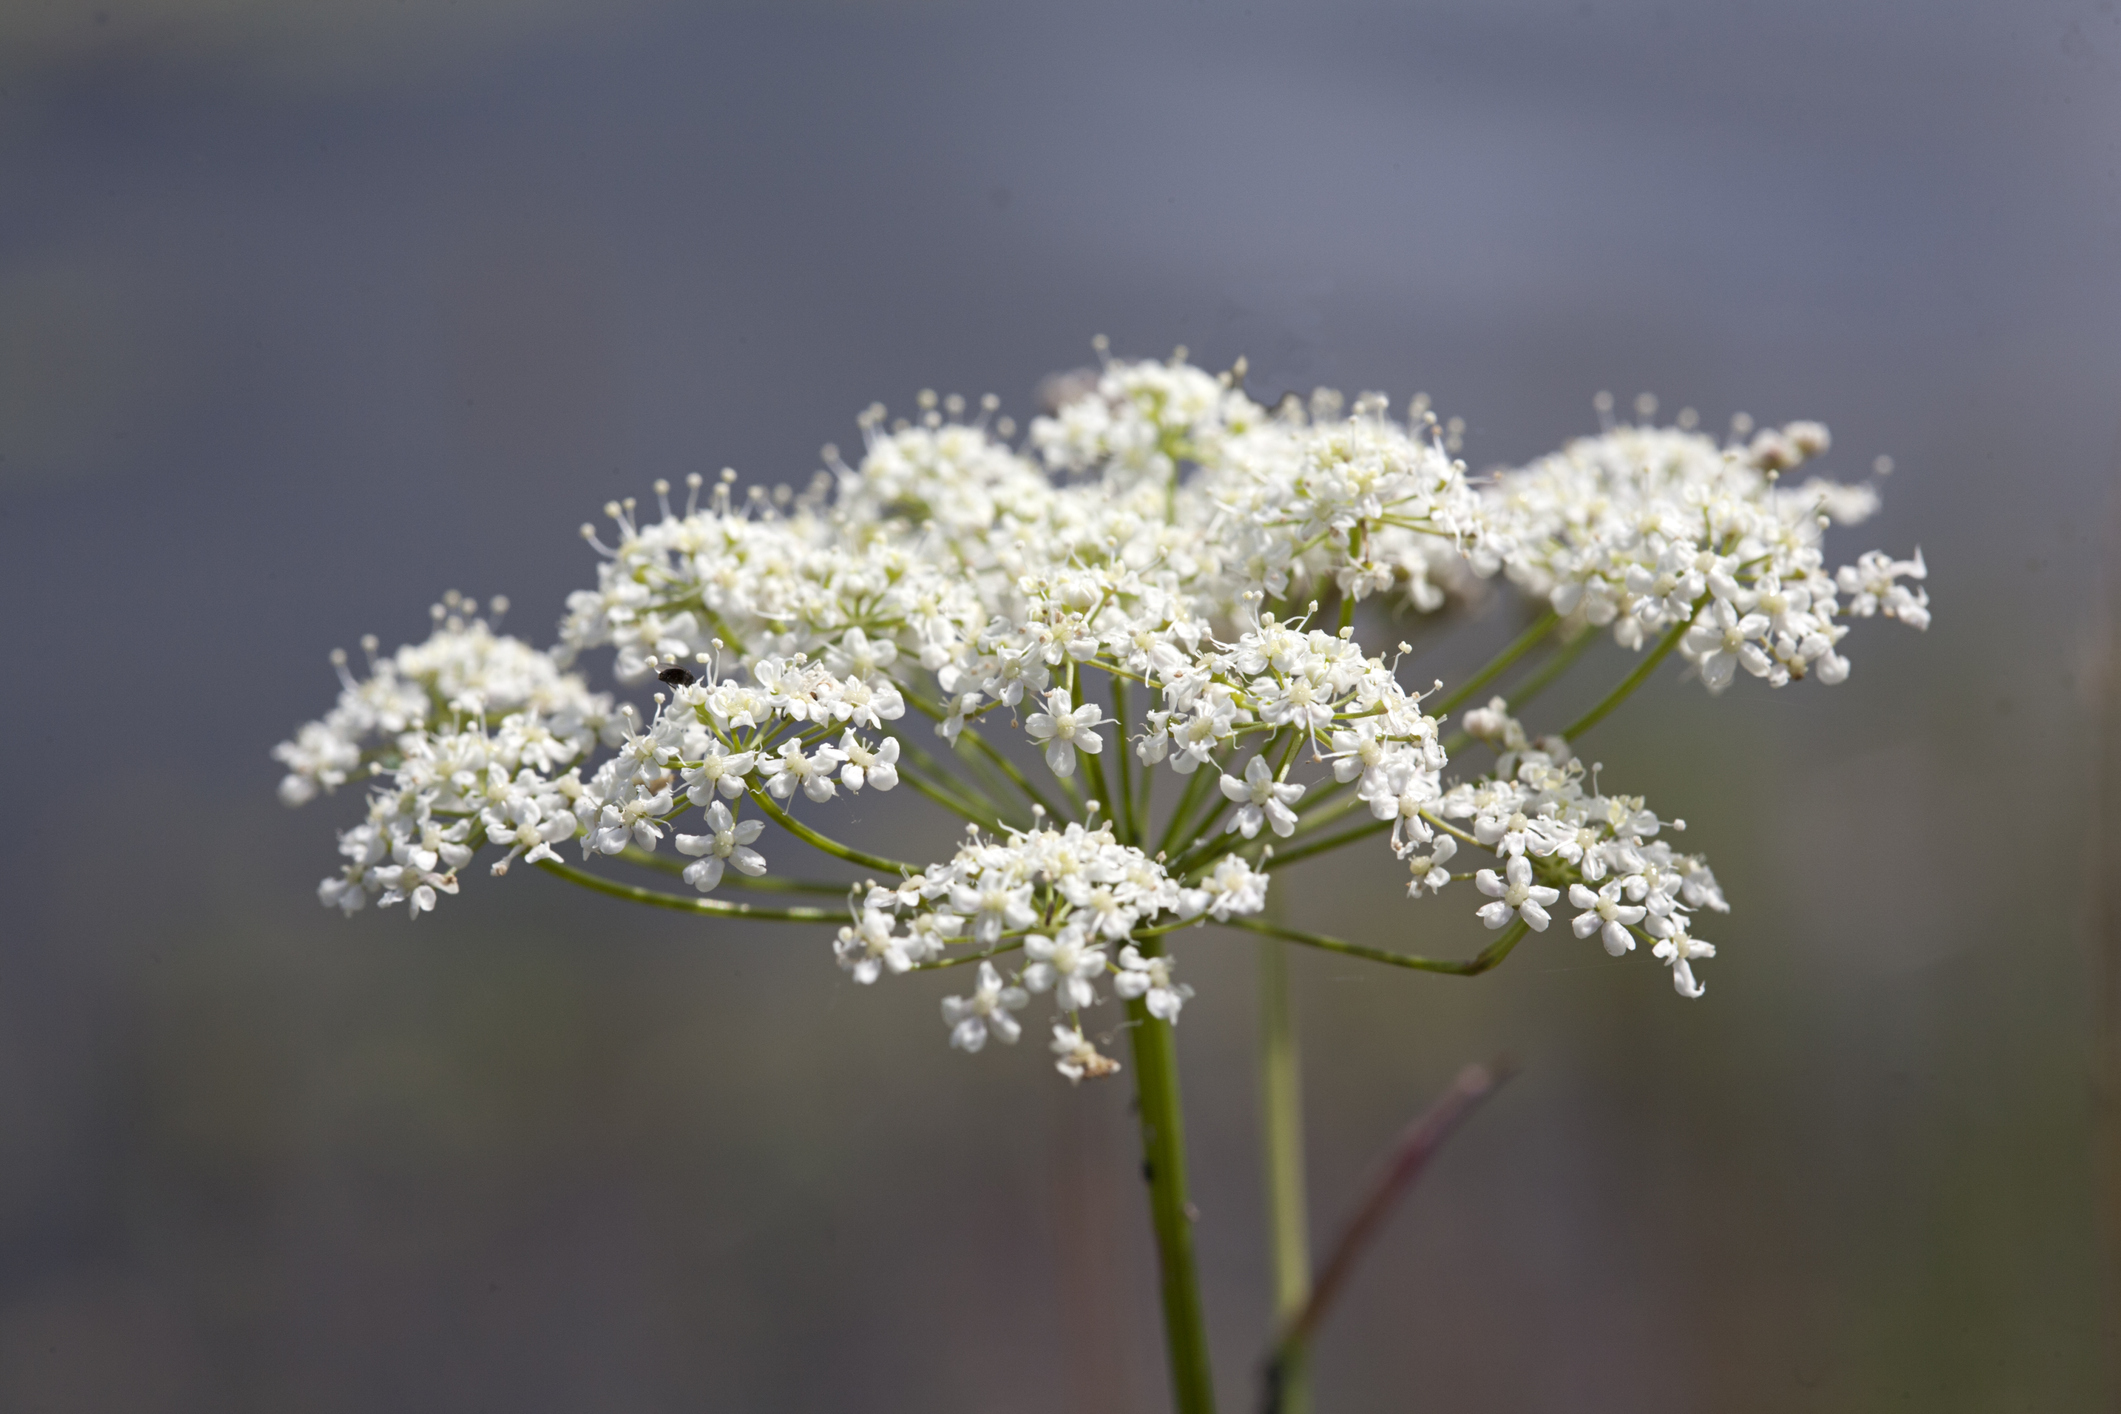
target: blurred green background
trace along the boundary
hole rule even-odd
[[[1525,1071],[1450,1147],[1363,1268],[1317,1354],[1321,1408],[1495,1410],[2077,1410],[2110,1403],[2096,1075],[2100,594],[2121,404],[2121,16],[2100,3],[838,5],[53,3],[0,6],[0,591],[9,610],[0,943],[0,1410],[1157,1410],[1166,1392],[1125,1087],[1062,1085],[1038,1048],[948,1053],[931,982],[854,988],[819,937],[650,917],[535,876],[473,880],[434,917],[325,915],[311,894],[353,800],[283,811],[268,748],[331,700],[330,647],[418,637],[443,589],[512,596],[511,629],[540,642],[593,563],[573,533],[607,499],[695,469],[801,483],[873,398],[907,409],[919,387],[998,393],[1021,420],[1042,374],[1085,362],[1095,332],[1124,352],[1252,360],[1254,387],[1424,390],[1466,423],[1473,466],[1523,460],[1593,425],[1592,392],[1833,425],[1840,475],[1895,457],[1883,516],[1832,545],[1928,553],[1936,628],[1860,627],[1847,685],[1703,694],[1668,673],[1593,740],[1614,781],[1687,818],[1733,899],[1702,1002],[1680,1002],[1658,967],[1549,934],[1481,980],[1389,975],[1321,955],[1298,956],[1317,1230],[1344,1211],[1372,1158],[1463,1062],[1509,1050]],[[1244,1408],[1268,1305],[1254,1122],[1252,942],[1210,930],[1180,944],[1198,995],[1181,1029],[1209,1307],[1228,1405]],[[1439,952],[1477,945],[1465,900],[1412,907],[1367,853],[1289,871],[1292,920]],[[1436,674],[1461,673],[1512,627],[1498,612],[1431,639]],[[1534,720],[1549,729],[1625,669],[1608,646]],[[865,799],[862,828],[940,849],[943,823]]]

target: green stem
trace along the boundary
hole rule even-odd
[[[1310,1264],[1305,1193],[1300,1074],[1296,1032],[1289,997],[1285,943],[1271,937],[1259,941],[1263,1171],[1267,1205],[1276,1328],[1286,1327],[1304,1307],[1310,1295]],[[1299,1355],[1282,1367],[1279,1389],[1285,1414],[1307,1414],[1310,1394]]]
[[[771,907],[707,898],[669,894],[612,881],[554,860],[541,860],[536,867],[552,875],[598,892],[635,902],[696,914],[769,920],[820,923],[841,923],[847,920],[847,911],[803,906]]]
[[[1333,850],[1359,839],[1390,830],[1395,820],[1373,820],[1337,834],[1293,847],[1284,852],[1278,850],[1271,863],[1277,868],[1292,864],[1306,858]]]
[[[1020,790],[1033,802],[1043,807],[1050,816],[1064,819],[1013,763],[968,723],[959,733],[960,742],[969,739],[977,750],[986,756]],[[945,719],[939,707],[916,693],[907,690],[902,694],[920,711],[939,723]]]
[[[1139,843],[1134,813],[1134,796],[1128,735],[1128,693],[1125,679],[1115,676],[1111,680],[1117,741],[1115,768],[1118,798],[1114,805],[1113,813],[1119,824],[1121,843],[1131,844]]]
[[[1692,611],[1686,620],[1677,623],[1665,634],[1632,673],[1600,702],[1562,732],[1562,737],[1572,743],[1607,716],[1648,679],[1657,666],[1676,648],[1709,596],[1705,593],[1695,601]]]
[[[1490,970],[1504,960],[1525,935],[1529,927],[1521,920],[1514,922],[1474,958],[1465,960],[1445,960],[1414,956],[1353,943],[1328,936],[1286,928],[1256,920],[1232,918],[1226,925],[1313,947],[1401,967],[1449,975],[1472,976]]]
[[[1488,663],[1432,708],[1426,708],[1430,715],[1439,716],[1453,709],[1496,678],[1543,639],[1558,622],[1559,615],[1550,608],[1516,639]]]
[[[900,744],[902,754],[920,771],[925,772],[938,786],[981,811],[985,820],[1009,819],[1023,808],[1006,808],[987,788],[987,783],[975,777],[962,760],[956,772],[946,768],[942,761],[925,750],[906,732],[894,730],[891,734]]]
[[[917,866],[860,851],[829,838],[804,825],[772,801],[763,788],[755,785],[750,788],[750,795],[768,817],[799,839],[833,856],[867,867],[894,872],[903,876],[924,872]]]
[[[1219,780],[1220,770],[1212,761],[1196,767],[1189,779],[1158,843],[1158,853],[1167,854],[1174,845],[1184,824],[1197,805],[1201,792]]]
[[[733,870],[725,872],[722,883],[726,886],[755,891],[845,897],[850,889],[857,886],[853,881],[842,882],[801,880],[769,876],[749,876]],[[619,857],[624,862],[670,874],[681,874],[687,864],[683,861],[653,854],[630,845]]]
[[[1585,627],[1576,637],[1553,652],[1538,670],[1512,688],[1506,696],[1514,713],[1521,716],[1523,707],[1536,698],[1576,661],[1590,644],[1600,636],[1597,630]]]
[[[915,791],[947,811],[965,820],[986,827],[991,827],[1002,821],[999,812],[982,809],[951,794],[938,784],[925,778],[908,763],[899,770],[900,779]]]
[[[1143,1170],[1149,1189],[1151,1220],[1158,1251],[1167,1348],[1177,1414],[1213,1414],[1214,1392],[1187,1195],[1183,1126],[1172,1025],[1149,1015],[1143,999],[1128,1001],[1144,1161]],[[1160,950],[1160,943],[1153,939],[1143,944],[1143,951]]]

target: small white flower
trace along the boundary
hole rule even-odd
[[[1652,953],[1672,968],[1674,986],[1679,994],[1690,999],[1699,998],[1706,988],[1696,980],[1690,964],[1694,959],[1714,957],[1716,951],[1713,945],[1687,936],[1683,918],[1678,920],[1676,929],[1656,944]]]
[[[981,961],[979,968],[977,989],[970,997],[947,997],[942,1000],[942,1011],[945,1022],[951,1029],[950,1046],[970,1052],[978,1052],[986,1043],[990,1034],[1007,1044],[1013,1044],[1020,1036],[1020,1024],[1011,1013],[1028,1005],[1029,995],[1022,987],[1005,986],[991,962]]]
[[[1297,818],[1290,806],[1304,794],[1304,785],[1275,781],[1273,770],[1263,755],[1256,755],[1248,763],[1242,781],[1224,773],[1220,779],[1220,788],[1226,798],[1239,804],[1240,808],[1224,832],[1240,832],[1246,840],[1255,837],[1263,823],[1269,824],[1277,836],[1286,837],[1293,833]]]
[[[845,758],[839,749],[828,744],[819,746],[814,753],[806,755],[799,741],[792,738],[782,743],[778,756],[772,758],[771,772],[766,781],[767,791],[777,799],[788,799],[799,785],[809,800],[822,803],[837,794],[833,771]]]
[[[859,791],[866,786],[881,791],[888,791],[897,785],[899,779],[896,766],[900,753],[900,741],[894,737],[886,737],[878,747],[870,749],[850,730],[843,736],[839,749],[847,760],[840,773],[842,782],[851,791]]]
[[[1114,981],[1115,991],[1122,997],[1130,1000],[1142,998],[1150,1015],[1175,1025],[1185,1000],[1193,995],[1192,987],[1174,982],[1172,975],[1175,960],[1167,956],[1146,957],[1131,943],[1123,947]]]
[[[1034,933],[1024,939],[1024,953],[1032,961],[1021,976],[1022,983],[1032,994],[1054,990],[1057,1003],[1062,1010],[1079,1010],[1094,1005],[1097,996],[1091,981],[1106,970],[1107,958],[1102,946],[1088,943],[1080,930],[1070,927],[1053,938]]]
[[[971,919],[973,940],[984,946],[992,947],[1004,932],[1024,929],[1036,922],[1038,915],[1031,905],[1032,887],[1029,883],[1015,884],[1002,874],[953,885],[950,900],[951,909]]]
[[[852,926],[843,926],[839,931],[835,952],[838,962],[862,985],[872,984],[887,968],[896,975],[908,971],[926,950],[914,938],[895,933],[891,914],[866,907]]]
[[[1226,921],[1230,916],[1256,914],[1265,909],[1270,876],[1256,871],[1245,858],[1232,854],[1223,856],[1203,883],[1204,910],[1218,921]]]
[[[709,833],[704,835],[678,834],[675,843],[679,852],[696,857],[696,862],[686,867],[681,877],[703,893],[712,890],[721,882],[726,865],[751,876],[763,875],[768,865],[762,855],[748,847],[763,832],[764,820],[754,819],[737,822],[724,802],[715,800],[707,808]]]
[[[1046,710],[1031,714],[1025,720],[1025,729],[1034,739],[1045,743],[1045,757],[1048,767],[1056,776],[1065,777],[1074,774],[1076,750],[1097,754],[1102,751],[1102,737],[1092,729],[1103,720],[1101,709],[1094,702],[1073,709],[1066,689],[1055,688],[1046,695]]]
[[[1612,956],[1618,957],[1633,949],[1635,941],[1628,928],[1642,921],[1647,911],[1642,906],[1624,903],[1621,885],[1615,880],[1594,893],[1581,882],[1570,885],[1570,902],[1584,911],[1571,922],[1577,938],[1587,938],[1594,932],[1600,932],[1605,950]]]
[[[1432,893],[1439,893],[1451,880],[1451,874],[1446,866],[1458,851],[1458,842],[1452,835],[1446,833],[1436,835],[1432,852],[1424,856],[1411,856],[1407,861],[1411,878],[1407,890],[1409,897],[1418,897],[1424,887]]]
[[[1497,900],[1479,909],[1477,914],[1489,929],[1499,929],[1507,925],[1515,915],[1536,931],[1544,931],[1551,920],[1545,909],[1559,900],[1558,889],[1532,884],[1532,863],[1521,854],[1507,860],[1506,878],[1499,878],[1493,870],[1483,869],[1475,875],[1477,889]]]
[[[687,797],[695,805],[706,806],[717,792],[725,799],[733,799],[745,790],[745,778],[753,769],[756,754],[750,752],[725,752],[719,742],[709,741],[697,766],[684,770],[681,775],[688,788]]]

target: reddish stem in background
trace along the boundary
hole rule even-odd
[[[1499,1058],[1487,1065],[1467,1065],[1440,1098],[1405,1130],[1362,1201],[1342,1231],[1315,1280],[1308,1301],[1283,1327],[1262,1370],[1262,1409],[1271,1414],[1280,1412],[1286,1374],[1301,1356],[1330,1305],[1345,1284],[1357,1260],[1436,1151],[1490,1093],[1514,1074],[1514,1064]]]

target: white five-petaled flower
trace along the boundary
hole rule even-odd
[[[1571,923],[1577,938],[1587,938],[1594,932],[1600,932],[1605,951],[1617,958],[1634,948],[1634,939],[1628,930],[1630,926],[1641,922],[1646,914],[1644,907],[1623,902],[1622,884],[1617,880],[1606,884],[1595,893],[1580,882],[1571,884],[1570,903],[1582,910]]]
[[[679,852],[696,857],[696,862],[686,867],[681,876],[701,892],[711,891],[721,882],[726,865],[751,876],[763,875],[767,866],[762,855],[748,847],[763,832],[764,820],[754,819],[737,822],[724,802],[716,799],[706,809],[709,833],[703,835],[679,834],[675,843]]]
[[[991,1034],[1006,1044],[1013,1044],[1020,1036],[1020,1024],[1011,1013],[1028,1005],[1029,995],[1022,987],[1006,986],[991,962],[982,960],[979,967],[977,988],[970,997],[947,997],[942,1000],[942,1011],[945,1022],[951,1028],[950,1045],[968,1052],[978,1052]]]
[[[1106,970],[1107,958],[1102,945],[1088,943],[1081,930],[1070,927],[1051,938],[1035,933],[1024,938],[1024,953],[1032,962],[1022,973],[1021,983],[1034,994],[1053,990],[1061,1010],[1079,1010],[1093,1005],[1097,999],[1092,980]]]
[[[1407,861],[1411,877],[1407,890],[1409,897],[1418,897],[1424,887],[1432,893],[1439,893],[1452,879],[1446,864],[1455,856],[1458,849],[1458,841],[1448,833],[1435,836],[1434,847],[1429,855],[1410,857]]]
[[[1544,931],[1551,920],[1545,909],[1560,898],[1559,890],[1534,884],[1531,862],[1521,854],[1508,858],[1504,878],[1499,878],[1493,870],[1485,869],[1476,872],[1475,881],[1477,889],[1497,900],[1479,909],[1478,916],[1489,929],[1499,929],[1507,925],[1515,915],[1536,931]]]
[[[1103,719],[1101,709],[1093,702],[1074,709],[1066,689],[1056,688],[1046,694],[1046,710],[1030,714],[1025,720],[1025,730],[1036,740],[1045,743],[1045,758],[1049,768],[1056,776],[1067,777],[1074,773],[1076,750],[1098,755],[1102,749],[1103,739],[1094,729]]]
[[[1703,684],[1712,692],[1720,692],[1731,684],[1736,667],[1742,665],[1754,676],[1767,676],[1775,664],[1758,641],[1771,627],[1767,616],[1757,613],[1741,614],[1728,599],[1718,599],[1708,606],[1685,635],[1685,646],[1699,664]]]
[[[1193,995],[1192,987],[1173,981],[1174,959],[1167,956],[1146,957],[1130,942],[1123,947],[1119,959],[1119,969],[1114,978],[1114,990],[1122,997],[1130,1000],[1140,998],[1153,1017],[1175,1024],[1185,1000]]]
[[[790,738],[782,743],[779,755],[771,759],[771,772],[766,781],[766,789],[777,799],[788,799],[799,785],[809,800],[821,803],[832,798],[837,792],[832,769],[844,760],[843,752],[830,744],[821,745],[811,754],[804,754],[800,741]]]
[[[844,735],[839,747],[847,762],[840,772],[842,781],[850,791],[859,791],[866,786],[881,791],[888,791],[897,785],[899,779],[896,766],[900,753],[900,741],[894,737],[888,737],[877,747],[871,750],[850,729]]]
[[[1239,831],[1245,839],[1255,838],[1263,822],[1269,824],[1277,836],[1287,837],[1293,833],[1297,818],[1290,806],[1305,793],[1301,784],[1276,781],[1271,767],[1262,754],[1249,760],[1242,781],[1225,773],[1220,777],[1220,788],[1225,797],[1240,806],[1224,832]]]
[[[852,926],[843,926],[839,931],[835,952],[838,961],[861,985],[873,984],[886,967],[895,974],[907,972],[926,953],[919,937],[895,933],[892,914],[873,907],[865,907]]]
[[[1705,987],[1696,980],[1690,964],[1695,959],[1713,957],[1716,951],[1713,945],[1693,938],[1686,933],[1684,917],[1679,917],[1674,930],[1655,945],[1652,953],[1671,967],[1675,989],[1690,1000],[1704,995]]]
[[[706,746],[697,766],[684,770],[681,775],[687,786],[687,798],[695,805],[706,806],[717,792],[724,798],[733,799],[745,790],[745,777],[753,768],[756,756],[751,751],[725,752],[719,743],[710,741]]]

